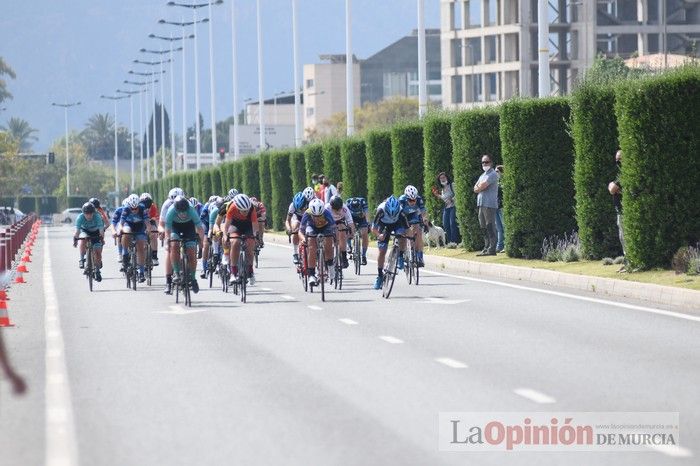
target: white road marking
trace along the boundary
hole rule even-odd
[[[48,466],[70,466],[78,464],[78,452],[70,388],[64,353],[64,341],[61,329],[58,302],[54,286],[49,244],[48,230],[44,229],[44,252],[43,281],[45,308],[45,337],[46,341],[45,366],[46,455],[44,463]]]
[[[693,452],[686,448],[680,446],[666,445],[648,445],[647,448],[672,457],[693,457]]]
[[[400,339],[396,338],[392,336],[379,336],[380,339],[388,343],[393,344],[400,344],[404,343],[404,341]]]
[[[319,311],[324,309],[322,307],[313,305],[308,305],[310,306],[306,306],[310,309]]]
[[[549,396],[545,394],[530,388],[519,388],[514,390],[514,393],[525,398],[540,404],[551,404],[557,402],[554,398]]]
[[[170,311],[157,311],[157,313],[175,315],[187,315],[206,311],[206,309],[187,309],[180,305],[170,305],[169,307]]]
[[[281,295],[282,298],[286,300],[295,300],[297,299],[292,296],[288,295]]]
[[[441,298],[433,297],[427,297],[426,296],[425,301],[429,303],[449,305],[454,305],[463,303],[471,301],[470,299],[457,299],[453,300]]]
[[[342,318],[338,320],[347,325],[356,325],[359,323],[349,318]]]
[[[442,357],[444,358],[436,358],[435,361],[445,365],[452,368],[466,368],[469,367],[465,364],[459,361],[450,358],[446,358]]]
[[[258,289],[262,290],[260,291],[265,291],[267,292],[272,291],[272,288],[262,287]]]

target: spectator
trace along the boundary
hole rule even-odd
[[[342,197],[343,195],[343,182],[341,181],[340,180],[337,184],[336,189],[337,187],[337,194]]]
[[[621,175],[622,151],[618,150],[615,155],[615,159],[617,166],[617,175],[616,179],[608,184],[608,190],[612,196],[613,204],[615,208],[616,212],[618,231],[619,238],[624,257],[626,255],[626,251],[623,228],[622,192],[621,181],[620,182]],[[626,269],[626,260],[625,263],[617,272],[624,272]]]
[[[496,173],[492,166],[492,158],[487,154],[482,156],[481,166],[484,172],[479,178],[474,186],[473,190],[477,195],[477,202],[479,222],[480,226],[485,231],[484,240],[485,245],[483,250],[476,256],[487,256],[496,255],[496,250],[497,236],[495,224],[495,219],[498,208],[498,178]]]
[[[336,187],[332,184],[330,179],[324,176],[323,180],[324,190],[324,198],[322,199],[326,204],[330,203],[330,200],[333,196],[338,194]]]
[[[311,186],[316,190],[319,184],[319,175],[315,173],[314,172],[311,176]]]
[[[324,184],[325,176],[321,173],[318,178],[319,183],[316,185],[314,185],[314,190],[317,198],[318,198],[323,201],[325,200],[325,196],[324,194],[325,188]]]
[[[496,249],[497,253],[501,253],[505,252],[505,227],[503,219],[503,194],[500,180],[504,169],[503,165],[498,165],[496,168],[496,173],[498,177],[498,209],[496,215],[497,242]]]
[[[446,204],[443,210],[442,221],[446,235],[447,247],[454,248],[457,246],[458,236],[458,227],[456,221],[455,194],[452,181],[445,172],[440,172],[437,177],[437,182],[441,188],[433,187],[432,193]]]
[[[12,385],[15,394],[20,394],[24,393],[26,389],[26,385],[23,379],[17,374],[14,371],[10,365],[8,357],[5,350],[4,344],[2,338],[2,333],[0,333],[0,368],[5,375],[9,380]]]

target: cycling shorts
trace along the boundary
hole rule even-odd
[[[196,229],[193,221],[190,221],[182,223],[173,223],[171,237],[172,240],[181,240],[185,242],[185,248],[196,248],[198,243]]]
[[[81,231],[78,238],[88,238],[92,244],[93,248],[102,248],[103,246],[102,240],[99,232],[91,232]]]
[[[377,243],[380,250],[386,250],[390,239],[390,235],[393,233],[401,235],[405,234],[406,230],[405,225],[403,225],[403,222],[396,222],[396,223],[384,225],[380,229],[380,233],[384,234],[385,236],[384,240]]]

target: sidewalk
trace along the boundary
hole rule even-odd
[[[473,261],[432,255],[426,250],[424,257],[426,268],[433,271],[486,278],[493,278],[534,283],[596,293],[604,297],[630,298],[640,300],[652,305],[678,308],[693,311],[700,311],[700,291],[661,285],[560,272],[551,270]],[[266,232],[265,240],[280,244],[288,245],[288,238],[284,233]],[[376,259],[376,248],[369,248],[367,258]]]

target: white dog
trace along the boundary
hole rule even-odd
[[[444,247],[446,244],[446,235],[444,229],[429,222],[427,233],[424,229],[423,234],[423,240],[425,245],[429,248],[435,245],[435,247]]]

